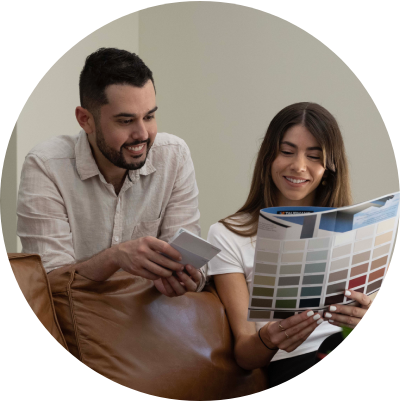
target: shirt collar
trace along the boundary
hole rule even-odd
[[[85,180],[96,175],[101,175],[100,171],[94,158],[92,152],[87,136],[84,130],[81,130],[79,134],[77,142],[75,146],[76,162],[77,170],[81,180]],[[156,171],[156,169],[153,165],[148,154],[148,156],[144,165],[141,169],[137,170],[129,170],[129,177],[132,182],[137,181],[141,174],[145,176],[150,174]],[[149,153],[152,151],[150,149]]]

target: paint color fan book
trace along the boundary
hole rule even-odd
[[[395,239],[399,216],[400,193],[399,192],[353,206],[338,208],[304,207],[280,207],[261,209],[259,218],[253,274],[248,312],[248,321],[265,321],[283,319],[308,309],[315,310],[323,310],[333,304],[345,304],[354,302],[344,296],[344,290],[349,289],[369,295],[379,290],[387,270]]]

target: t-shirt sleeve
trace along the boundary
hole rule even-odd
[[[209,261],[207,269],[207,275],[211,276],[219,274],[234,273],[241,273],[245,274],[244,269],[244,265],[240,249],[240,243],[241,237],[233,233],[229,230],[221,223],[216,223],[210,227],[207,240],[212,244],[222,250],[220,253],[216,255],[213,259]]]

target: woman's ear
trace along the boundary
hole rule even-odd
[[[324,172],[323,177],[322,175],[321,185],[323,186],[327,185],[328,170],[326,169]]]

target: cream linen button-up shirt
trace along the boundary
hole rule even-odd
[[[145,165],[139,170],[129,171],[120,193],[116,195],[113,185],[106,182],[93,157],[86,133],[82,130],[77,137],[63,136],[56,137],[37,146],[27,155],[22,170],[17,209],[18,220],[17,233],[22,242],[23,252],[39,254],[47,272],[60,267],[82,261],[116,244],[141,237],[153,236],[167,242],[181,226],[200,236],[198,201],[198,192],[193,164],[188,146],[181,138],[165,133],[158,133],[148,155]]]

